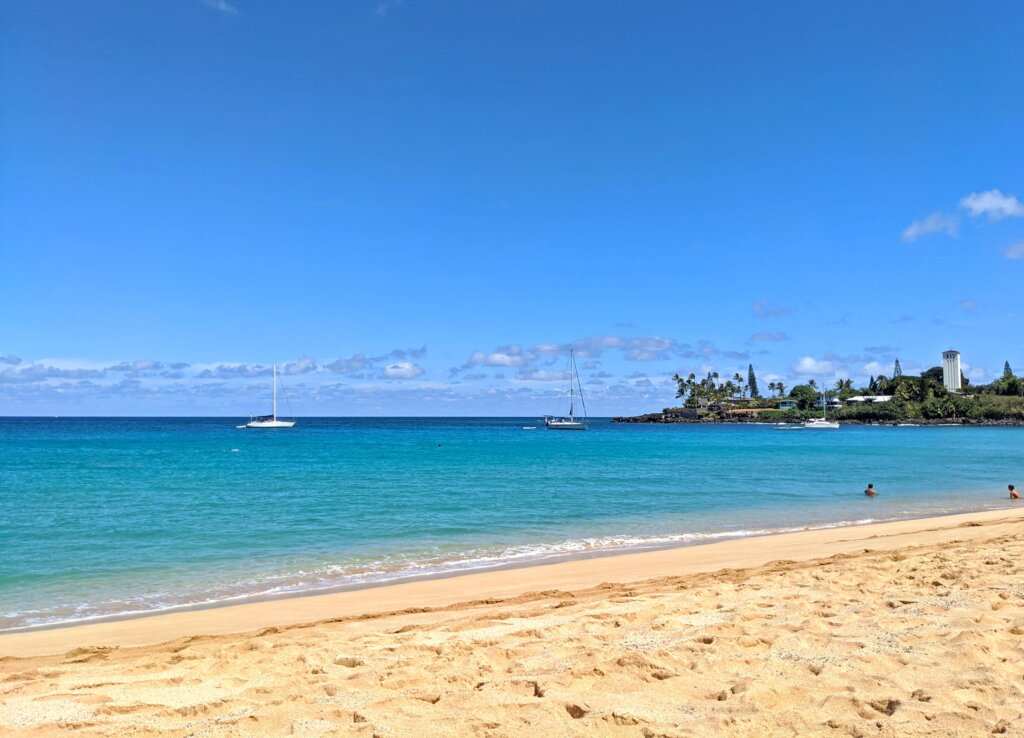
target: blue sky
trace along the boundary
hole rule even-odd
[[[0,13],[0,414],[241,414],[266,410],[270,363],[281,363],[295,414],[536,415],[555,411],[568,346],[576,346],[593,415],[654,410],[672,403],[671,373],[757,369],[762,383],[889,373],[897,356],[907,372],[939,364],[941,350],[956,346],[976,381],[1000,373],[1005,359],[1024,374],[1024,74],[1024,6],[1014,2],[787,3],[368,1],[279,3],[252,0],[2,1]]]

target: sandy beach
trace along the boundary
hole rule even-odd
[[[0,735],[235,735],[486,736],[557,735],[602,736],[795,735],[1024,735],[1024,513],[1018,509],[798,533],[505,570],[377,588],[0,636]]]

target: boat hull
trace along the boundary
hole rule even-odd
[[[837,429],[841,426],[839,423],[834,421],[820,420],[815,421],[807,421],[803,426],[804,429]]]
[[[246,424],[245,428],[249,429],[274,428],[290,428],[294,426],[296,421],[292,420],[269,420],[265,421],[252,421]]]
[[[545,419],[545,424],[548,429],[557,430],[587,430],[589,427],[589,422],[572,419],[566,419],[553,418],[549,419]]]

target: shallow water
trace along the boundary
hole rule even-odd
[[[303,419],[293,430],[237,430],[233,419],[0,419],[0,630],[506,565],[588,552],[691,543],[778,531],[1006,507],[1006,483],[1021,480],[1024,428],[844,427],[838,430],[781,432],[761,425],[620,425],[597,419],[588,433],[547,431],[535,418],[455,419]],[[882,494],[874,500],[863,497],[865,483],[874,482]]]

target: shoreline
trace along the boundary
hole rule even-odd
[[[716,417],[712,419],[685,417],[655,412],[632,416],[616,416],[611,418],[611,423],[627,425],[641,425],[645,424],[664,425],[762,425],[771,426],[783,424],[790,425],[802,423],[806,418],[783,420],[760,419],[756,416]],[[969,418],[947,419],[902,418],[881,420],[847,419],[837,419],[840,425],[853,426],[888,427],[923,427],[936,428],[940,427],[977,428],[1017,428],[1024,427],[1024,419],[1007,418],[1003,419],[973,419]]]
[[[591,588],[610,582],[631,583],[660,577],[704,574],[725,569],[748,569],[781,560],[807,561],[866,550],[887,550],[997,535],[1000,529],[1014,529],[1024,522],[1024,506],[978,512],[960,513],[751,536],[696,544],[672,545],[640,550],[588,552],[556,561],[525,562],[480,571],[447,573],[422,579],[366,585],[326,592],[294,593],[237,603],[201,605],[161,612],[87,622],[38,627],[0,634],[0,658],[51,655],[82,647],[120,648],[150,645],[186,637],[238,634],[262,629],[295,627],[326,621],[375,618],[397,613],[442,611],[451,608],[464,609],[530,593],[556,590],[561,592]]]
[[[670,550],[791,534],[864,527],[874,525],[1012,510],[1015,506],[1010,502],[1002,507],[931,512],[878,518],[849,519],[753,530],[733,530],[702,534],[654,536],[643,542],[574,551],[556,551],[519,559],[494,559],[491,563],[463,568],[459,567],[415,573],[397,572],[393,578],[334,583],[300,589],[248,593],[199,602],[185,603],[150,609],[90,616],[77,619],[25,625],[0,630],[0,637],[115,623],[161,616],[222,609],[254,604],[279,602],[285,600],[358,592],[368,590],[526,568],[545,567],[564,563]]]

